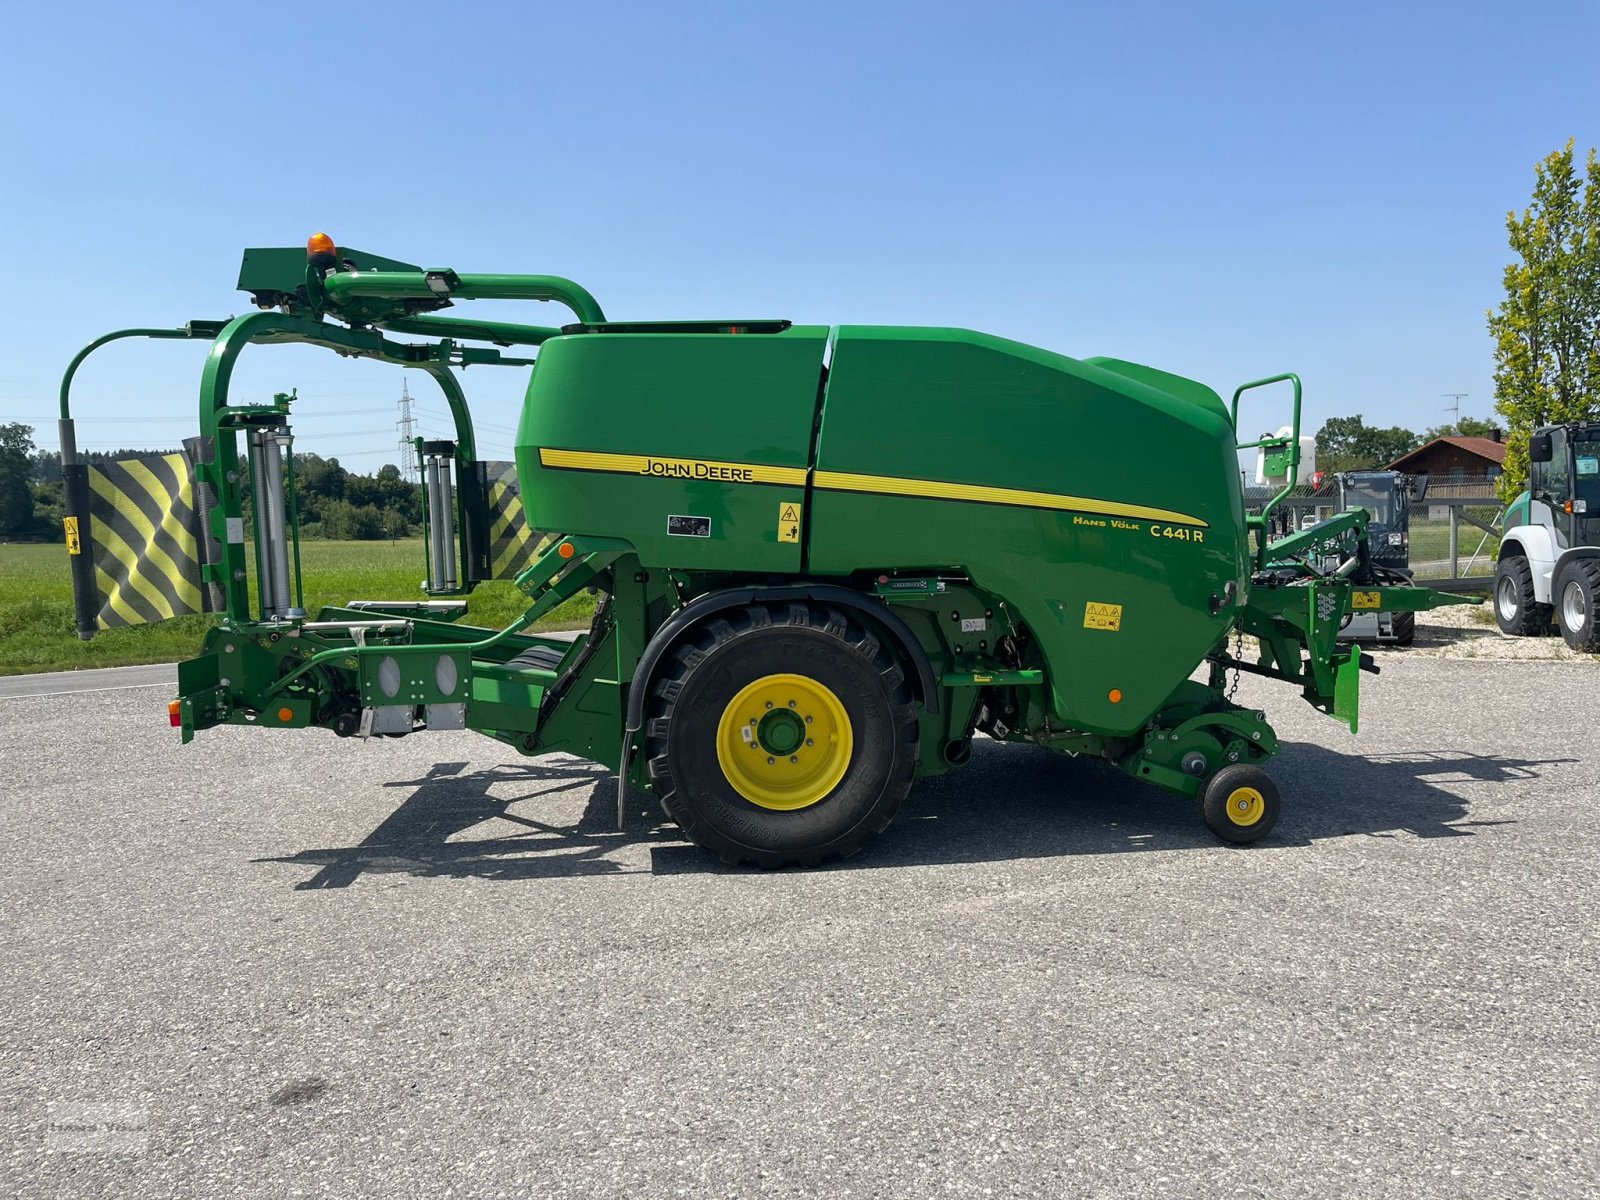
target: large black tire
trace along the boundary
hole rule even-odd
[[[1416,621],[1415,613],[1410,611],[1396,611],[1392,617],[1392,627],[1395,644],[1402,647],[1408,647],[1413,645],[1415,639]]]
[[[727,861],[764,867],[807,866],[852,854],[889,824],[913,781],[919,742],[919,714],[901,667],[873,633],[835,609],[814,603],[755,604],[715,616],[689,632],[667,657],[653,687],[645,747],[651,782],[667,813],[691,840]],[[804,754],[826,754],[807,739],[791,759],[770,750],[768,733],[753,729],[741,745],[730,732],[744,733],[741,705],[768,688],[784,689],[783,679],[797,680],[798,693],[814,695],[836,715],[835,726],[848,730],[848,754],[836,749],[825,770],[797,794],[752,801],[761,785],[735,756],[748,749],[756,776],[770,775],[776,787],[790,786],[784,763],[800,763],[795,772],[805,777]],[[776,729],[770,739],[795,736],[792,730]],[[775,717],[789,706],[780,696]],[[812,732],[809,719],[799,735]],[[761,763],[777,765],[763,773]]]
[[[1221,839],[1234,844],[1248,844],[1264,838],[1276,826],[1281,810],[1280,794],[1271,777],[1254,765],[1239,763],[1226,766],[1215,773],[1205,785],[1201,799],[1202,814],[1207,827]]]
[[[1503,633],[1515,636],[1537,636],[1549,628],[1552,606],[1536,602],[1531,569],[1525,556],[1514,555],[1501,558],[1496,566],[1492,601],[1498,626]]]
[[[1564,569],[1553,593],[1556,618],[1564,640],[1572,650],[1588,653],[1600,653],[1600,561],[1590,559],[1573,562]]]

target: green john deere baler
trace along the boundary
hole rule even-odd
[[[562,751],[604,764],[655,795],[688,836],[727,859],[776,867],[849,854],[887,825],[915,779],[961,767],[977,734],[1103,758],[1137,778],[1197,800],[1207,826],[1229,842],[1257,841],[1278,819],[1279,793],[1262,767],[1278,748],[1264,714],[1231,702],[1230,674],[1247,671],[1295,684],[1309,703],[1357,729],[1359,676],[1373,661],[1334,640],[1347,611],[1428,609],[1456,598],[1376,582],[1359,510],[1268,545],[1265,513],[1246,516],[1237,457],[1239,403],[1246,390],[1280,384],[1293,390],[1293,432],[1264,446],[1294,486],[1301,384],[1290,374],[1242,385],[1227,404],[1206,385],[1114,358],[1075,359],[984,334],[952,329],[798,326],[779,319],[613,323],[586,290],[562,278],[424,269],[337,246],[321,234],[300,249],[247,250],[239,282],[262,310],[227,321],[110,333],[75,358],[62,385],[62,430],[79,632],[200,610],[222,614],[198,656],[182,664],[171,716],[184,741],[217,724],[323,728],[361,738],[467,727],[531,755]],[[229,376],[242,349],[260,343],[301,342],[422,371],[438,382],[456,422],[454,440],[419,442],[429,536],[420,595],[303,611],[287,395],[259,405],[229,403]],[[95,468],[76,463],[69,397],[72,372],[100,344],[128,335],[209,340],[200,393],[200,434],[178,455]],[[512,466],[479,460],[457,366],[532,366]],[[547,300],[570,308],[574,322],[557,328],[436,315],[457,302],[482,298]],[[464,594],[492,578],[514,578],[529,608],[504,630],[464,626]],[[528,632],[544,615],[586,588],[600,595],[592,626],[573,640]]]

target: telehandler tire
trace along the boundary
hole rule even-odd
[[[1202,795],[1202,815],[1207,827],[1221,839],[1234,844],[1247,844],[1264,838],[1277,823],[1281,807],[1279,790],[1269,775],[1257,767],[1243,763],[1228,765],[1217,771],[1205,785]]]
[[[1563,570],[1554,592],[1557,623],[1567,645],[1573,650],[1588,653],[1600,653],[1600,561],[1590,559],[1573,562]]]
[[[1497,622],[1501,631],[1511,636],[1538,636],[1546,630],[1550,622],[1552,606],[1536,602],[1532,572],[1527,559],[1519,554],[1498,560],[1495,570],[1493,604]]]
[[[918,711],[902,668],[873,633],[833,607],[799,601],[752,605],[717,615],[689,632],[665,659],[653,686],[645,747],[650,779],[667,813],[691,840],[729,862],[763,867],[808,866],[851,854],[888,825],[913,782],[919,739]]]
[[[1395,644],[1401,647],[1408,647],[1413,645],[1415,640],[1416,622],[1415,613],[1408,611],[1402,611],[1393,613],[1392,626]]]

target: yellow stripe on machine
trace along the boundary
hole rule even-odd
[[[1209,523],[1190,515],[1166,509],[1079,496],[928,480],[824,471],[814,472],[814,486],[823,490],[856,492],[1090,513],[1150,521],[1160,521],[1206,528]]]
[[[930,480],[817,470],[809,475],[814,487],[826,490],[968,502],[1094,514],[1207,528],[1209,523],[1192,515],[1156,507],[1071,495]],[[731,483],[805,485],[809,473],[805,469],[732,462],[540,448],[540,465],[550,468],[648,476],[658,478],[719,481]]]
[[[541,466],[562,469],[641,475],[658,478],[713,481],[730,483],[804,485],[808,476],[805,468],[645,455],[575,451],[540,448]]]

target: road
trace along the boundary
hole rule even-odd
[[[806,873],[727,870],[679,841],[636,795],[619,835],[612,779],[574,759],[523,761],[487,739],[449,732],[362,744],[315,731],[215,730],[183,750],[166,724],[165,687],[0,699],[5,847],[0,879],[0,1192],[12,1197],[565,1196],[981,1196],[1559,1197],[1600,1195],[1600,890],[1594,664],[1389,658],[1368,690],[1360,739],[1303,705],[1289,688],[1246,680],[1241,697],[1268,708],[1287,744],[1275,771],[1288,801],[1278,831],[1251,850],[1217,845],[1186,806],[1090,763],[984,742],[966,772],[920,785],[889,832],[848,865]]]
[[[0,676],[0,700],[25,697],[35,697],[158,686],[175,687],[177,676],[176,663],[166,663],[141,666],[106,668],[6,676]]]

